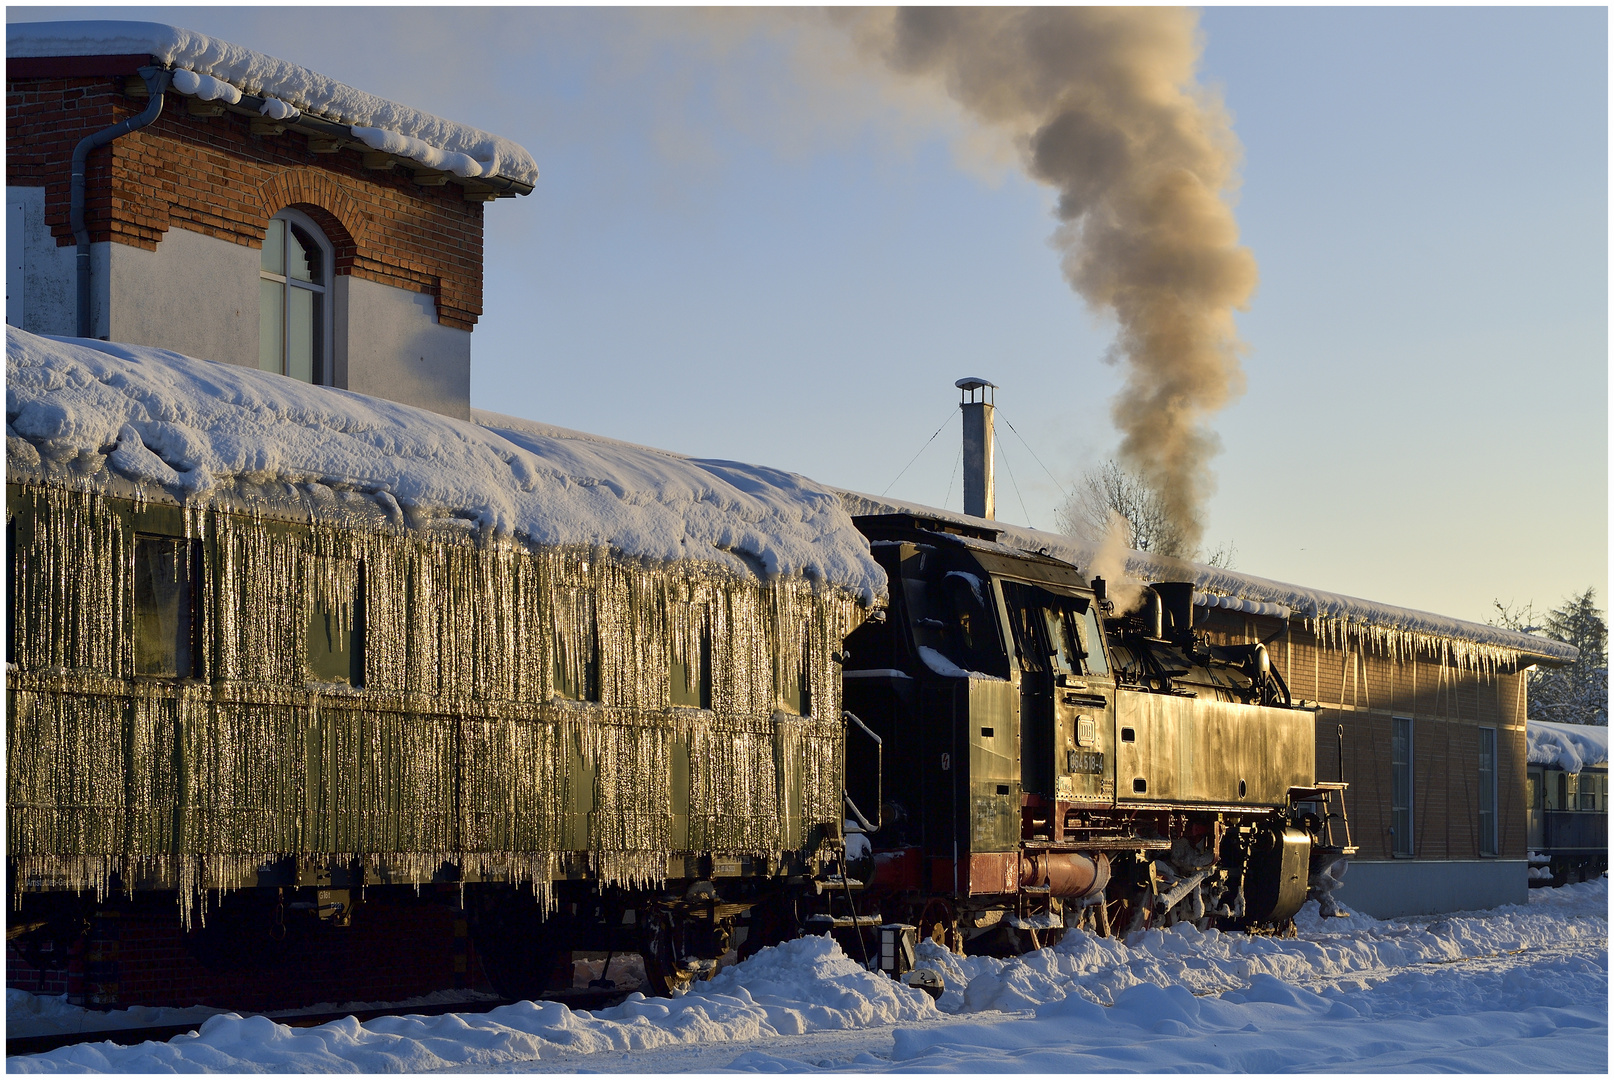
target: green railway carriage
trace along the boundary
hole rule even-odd
[[[678,898],[694,880],[745,882],[735,899],[820,872],[839,847],[843,765],[838,673],[829,659],[859,610],[849,595],[792,580],[764,581],[698,563],[659,566],[597,550],[550,550],[390,528],[375,505],[298,518],[288,497],[279,511],[193,508],[47,485],[8,485],[12,597],[8,676],[8,850],[16,889],[25,894],[176,889],[184,912],[204,914],[200,892],[258,887],[323,889],[350,907],[358,887],[451,881],[528,883],[546,908],[567,880]]]
[[[7,848],[12,927],[27,954],[40,960],[53,940],[82,942],[96,913],[169,895],[191,937],[247,908],[349,924],[387,896],[448,891],[497,990],[527,997],[570,982],[565,955],[595,949],[642,954],[651,983],[670,988],[796,926],[790,900],[840,868],[845,734],[836,650],[877,601],[881,575],[834,496],[789,473],[686,458],[490,415],[477,424],[152,350],[55,342],[10,330],[8,336]]]

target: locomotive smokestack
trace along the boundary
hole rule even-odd
[[[961,390],[961,408],[963,415],[963,431],[964,513],[989,520],[995,518],[994,453],[994,406],[992,398],[995,385],[981,378],[967,377],[956,381],[955,385]]]

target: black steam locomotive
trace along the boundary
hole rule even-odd
[[[1350,847],[1342,784],[1316,778],[1314,715],[1291,706],[1288,690],[1262,644],[1213,644],[1193,629],[1193,585],[1169,582],[1135,590],[1124,606],[1107,597],[1103,579],[1086,579],[1069,563],[1000,545],[993,529],[901,514],[855,518],[890,580],[890,611],[850,634],[843,678],[848,716],[848,805],[881,807],[875,821],[859,812],[854,819],[870,843],[854,870],[870,883],[863,904],[958,948],[1011,951],[1037,946],[1075,925],[1106,935],[1186,921],[1205,927],[1269,929],[1285,926],[1311,892],[1326,898]]]

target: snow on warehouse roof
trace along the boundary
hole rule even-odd
[[[1430,613],[1276,581],[1224,568],[1133,551],[1125,552],[1126,574],[1138,582],[1191,581],[1195,584],[1194,604],[1286,619],[1303,617],[1325,641],[1363,641],[1395,656],[1409,656],[1417,650],[1447,657],[1461,667],[1519,663],[1538,659],[1554,662],[1571,662],[1579,655],[1573,647],[1548,639]],[[897,513],[920,514],[999,531],[998,542],[1018,549],[1041,552],[1072,563],[1091,575],[1098,550],[1068,535],[1040,531],[893,499],[842,491],[840,495],[853,515]]]
[[[370,147],[466,178],[497,176],[531,186],[537,180],[538,168],[528,152],[512,141],[369,94],[302,67],[190,30],[159,23],[112,21],[65,21],[7,24],[7,59],[72,56],[149,55],[181,72],[193,72],[202,79],[175,78],[179,89],[211,99],[239,100],[240,93],[281,101],[301,112],[349,127],[352,135]]]
[[[147,347],[36,336],[7,326],[7,477],[106,489],[132,483],[192,504],[238,498],[238,485],[296,484],[315,505],[338,493],[365,493],[415,524],[447,512],[469,527],[542,545],[607,546],[629,557],[702,560],[761,575],[800,576],[851,590],[869,604],[885,590],[885,577],[834,492],[789,472],[725,461],[706,461],[483,412],[469,423],[397,403]]]
[[[1529,763],[1549,766],[1571,773],[1578,773],[1585,766],[1609,763],[1609,730],[1607,726],[1578,725],[1529,720],[1526,726]]]

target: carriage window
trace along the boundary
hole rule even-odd
[[[1579,788],[1579,810],[1597,810],[1597,794],[1598,778],[1591,774],[1582,773]]]
[[[776,705],[780,710],[794,715],[807,716],[811,714],[810,652],[810,638],[804,634],[802,651],[798,664],[798,669],[793,678],[783,672],[782,664],[779,679],[781,685]]]
[[[310,677],[317,682],[346,683],[356,688],[364,684],[365,618],[365,592],[364,563],[319,559],[315,561],[315,578],[311,592],[306,639],[306,654]]]
[[[557,696],[568,700],[592,702],[600,701],[599,649],[597,620],[593,593],[585,589],[559,590],[556,601],[553,665],[554,689]]]
[[[672,705],[709,710],[712,706],[712,681],[711,646],[709,634],[703,630],[698,639],[698,658],[674,658],[669,662],[670,699]]]
[[[200,542],[179,538],[136,535],[134,557],[135,673],[170,678],[197,676],[198,651],[196,637]]]

